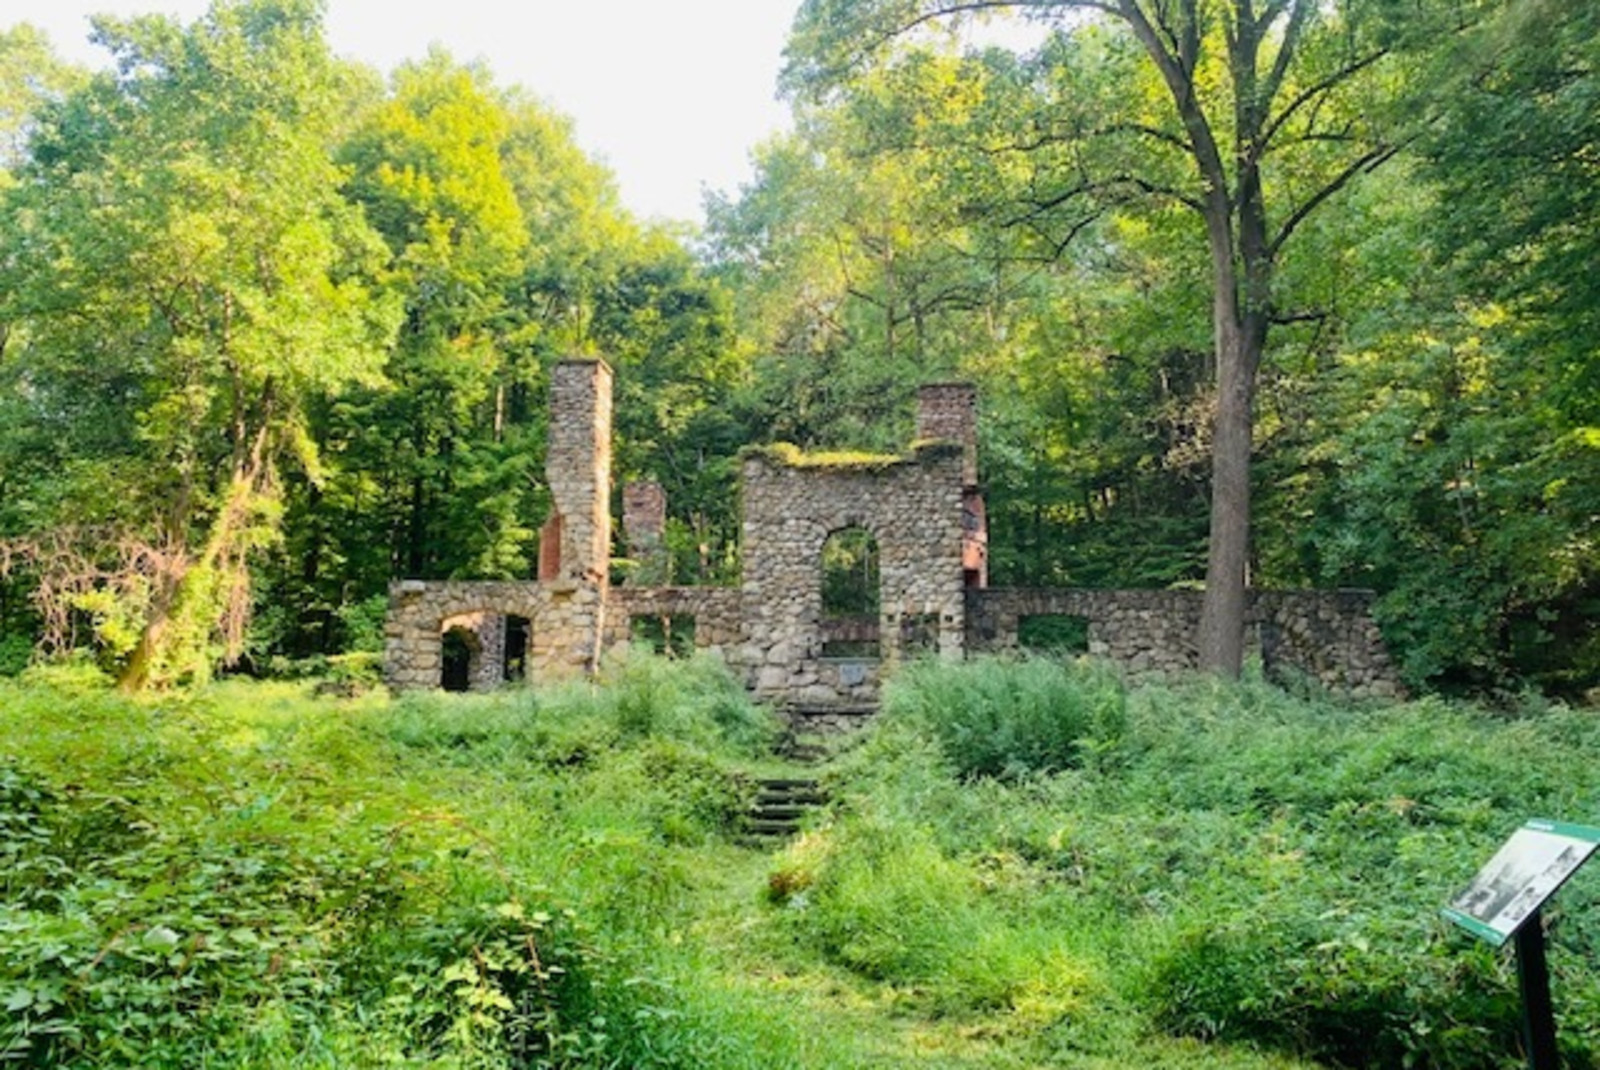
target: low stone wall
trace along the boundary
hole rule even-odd
[[[598,660],[606,593],[603,585],[566,581],[544,584],[528,581],[434,581],[406,580],[390,584],[390,605],[385,628],[385,681],[396,690],[439,687],[442,667],[442,635],[447,628],[467,621],[479,626],[491,618],[519,616],[529,620],[528,675],[535,680],[564,678],[590,671]],[[503,656],[498,670],[484,667],[473,686],[492,686],[503,669]]]
[[[737,588],[693,587],[632,587],[616,586],[608,590],[603,644],[606,650],[628,644],[631,638],[631,621],[637,617],[694,618],[695,647],[725,656],[740,642],[742,628],[740,594]]]
[[[1369,590],[1257,592],[1252,607],[1252,620],[1258,626],[1264,667],[1269,674],[1285,675],[1284,669],[1309,676],[1333,692],[1365,697],[1392,698],[1402,694],[1397,673],[1371,611],[1376,595]]]
[[[1088,654],[1109,659],[1136,677],[1193,670],[1199,662],[1196,644],[1203,593],[1185,590],[989,589],[967,592],[967,648],[976,651],[1000,652],[1018,649],[1021,621],[1028,616],[1058,615],[1081,618],[1087,623]],[[1253,592],[1246,623],[1257,634],[1265,672],[1278,675],[1303,674],[1334,692],[1355,697],[1393,697],[1401,690],[1371,611],[1372,591],[1337,591]]]

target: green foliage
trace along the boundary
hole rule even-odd
[[[226,683],[183,697],[130,701],[92,669],[40,665],[0,691],[0,1047],[22,1065],[319,1066],[422,1063],[454,1067],[783,1067],[1111,1065],[1132,1067],[1517,1066],[1517,998],[1511,960],[1447,926],[1436,914],[1507,832],[1531,814],[1581,819],[1600,805],[1600,773],[1568,759],[1600,745],[1592,715],[1528,703],[1516,717],[1436,701],[1360,709],[1294,698],[1258,683],[1108,690],[1094,675],[1034,677],[1032,661],[985,667],[1022,676],[1016,694],[1100,696],[1117,741],[1055,771],[963,776],[934,720],[900,711],[885,717],[826,775],[834,803],[801,838],[773,857],[732,845],[748,791],[738,717],[719,724],[705,703],[720,693],[693,663],[631,658],[611,683],[477,695],[310,701],[302,685]],[[1600,999],[1594,881],[1580,873],[1545,911],[1564,1058],[1588,1066],[1600,1045],[1591,1009]],[[997,685],[922,677],[917,694],[993,696]]]
[[[848,837],[853,821],[884,824],[930,883],[961,873],[989,889],[990,926],[1045,925],[1074,936],[1067,948],[1077,961],[1110,963],[1103,988],[1092,979],[1083,991],[1091,1015],[1141,1015],[1150,1029],[1265,1046],[1336,1066],[1517,1066],[1518,1004],[1511,961],[1448,927],[1436,914],[1502,838],[1528,816],[1554,814],[1580,820],[1600,804],[1600,778],[1562,758],[1595,745],[1596,725],[1585,713],[1529,706],[1515,719],[1433,701],[1388,708],[1355,709],[1293,698],[1256,683],[1141,689],[1129,693],[1114,761],[1012,780],[961,781],[936,727],[918,719],[887,716],[842,772],[840,833],[826,827],[794,848],[772,880],[778,900],[809,895],[833,860],[827,836]],[[1585,1016],[1598,980],[1588,969],[1596,933],[1586,919],[1597,892],[1587,877],[1569,884],[1547,913],[1554,966],[1567,993],[1557,996],[1566,1058],[1587,1066],[1597,1039]]]
[[[880,605],[880,561],[877,540],[864,528],[848,528],[830,534],[822,548],[821,604],[824,617],[878,616]]]
[[[1600,293],[1591,266],[1596,255],[1595,232],[1600,203],[1595,194],[1595,152],[1600,143],[1600,17],[1590,6],[1526,0],[1493,6],[1457,47],[1440,55],[1441,75],[1430,88],[1441,119],[1428,133],[1423,151],[1430,177],[1440,183],[1439,241],[1475,295],[1505,304],[1513,314],[1506,332],[1522,358],[1541,367],[1547,403],[1570,415],[1575,424],[1593,426],[1600,418],[1600,377],[1594,356],[1600,343]],[[1518,191],[1514,199],[1500,195],[1509,188]]]
[[[13,634],[0,635],[0,677],[16,676],[26,668],[32,658],[33,642],[25,636]]]
[[[707,656],[671,660],[632,651],[607,666],[600,688],[582,683],[538,689],[512,689],[488,695],[449,695],[431,692],[410,692],[399,698],[387,729],[397,741],[413,747],[462,752],[461,761],[478,762],[485,754],[516,757],[551,766],[585,766],[609,751],[659,739],[711,751],[728,749],[751,757],[765,751],[774,737],[775,727],[770,712],[753,704],[721,663]]]
[[[346,653],[361,653],[378,654],[384,650],[384,630],[388,609],[388,598],[386,594],[371,596],[361,601],[340,606],[336,613],[343,631],[344,640],[342,648]]]
[[[97,34],[119,63],[40,113],[17,184],[6,193],[6,225],[0,233],[0,318],[17,334],[14,373],[29,384],[18,414],[30,433],[63,449],[65,461],[25,490],[40,506],[15,535],[60,537],[83,544],[71,572],[40,588],[88,598],[106,650],[130,688],[203,676],[218,653],[240,654],[252,559],[275,539],[278,464],[289,457],[315,472],[318,462],[305,425],[312,399],[374,375],[400,310],[371,287],[378,238],[337,189],[339,171],[329,153],[349,79],[323,42],[319,7],[301,0],[219,3],[189,28],[159,16],[99,21]],[[47,555],[33,564],[47,570],[61,563]],[[84,523],[108,528],[87,536]]]
[[[953,768],[966,777],[990,776],[1014,779],[1037,773],[1057,772],[1111,755],[1126,732],[1126,692],[1120,681],[1103,666],[1086,660],[1060,661],[1040,658],[1016,660],[984,659],[957,665],[929,662],[911,665],[894,678],[885,693],[884,714],[891,723],[905,721],[933,735]]]
[[[716,689],[704,670],[674,662],[649,676],[649,694],[694,706],[693,712],[621,713],[611,695],[586,688],[466,699],[426,695],[397,707],[378,697],[318,706],[292,686],[228,684],[182,699],[140,703],[57,670],[32,670],[1,697],[0,792],[0,1050],[21,1065],[284,1066],[414,1063],[456,1067],[686,1066],[715,1051],[748,1059],[734,1000],[707,991],[702,1006],[669,981],[681,967],[655,927],[678,911],[695,884],[675,851],[701,848],[730,834],[746,795],[716,717],[700,702]],[[577,765],[554,738],[584,730],[608,737]],[[641,720],[712,744],[710,751],[644,729]],[[619,692],[639,703],[644,670],[634,665]],[[781,1026],[761,1026],[779,1051],[793,1049]],[[539,721],[566,722],[565,728],[539,735]]]
[[[1087,973],[1062,953],[1059,934],[1015,926],[983,895],[984,874],[969,864],[948,858],[928,834],[907,823],[888,822],[868,814],[850,817],[807,836],[789,851],[769,883],[769,895],[781,909],[781,924],[832,961],[864,977],[904,987],[916,994],[935,1012],[1014,1009],[1023,1001],[1047,997],[1056,1016],[1074,1009]]]

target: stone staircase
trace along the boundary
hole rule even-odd
[[[801,777],[775,777],[756,779],[757,795],[746,817],[742,841],[750,846],[769,847],[798,835],[804,817],[827,802],[827,795],[816,779]]]
[[[821,705],[790,704],[780,711],[786,727],[775,748],[780,757],[801,765],[819,765],[832,757],[840,743],[848,740],[878,712],[877,704],[835,704]],[[798,834],[805,816],[829,801],[817,778],[802,776],[758,778],[755,782],[758,793],[745,818],[741,842],[751,847],[770,848]]]

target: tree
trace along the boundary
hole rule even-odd
[[[1425,31],[1419,12],[1406,12],[1410,25],[1389,18],[1392,6],[1373,0],[880,0],[810,0],[801,8],[790,50],[789,84],[820,93],[844,84],[868,61],[883,58],[892,42],[930,24],[1011,8],[1054,26],[1055,34],[1034,62],[1016,68],[1036,89],[1037,107],[1002,137],[989,136],[979,148],[987,159],[1029,155],[1036,162],[1004,208],[1015,221],[1040,229],[1055,227],[1062,249],[1105,207],[1180,205],[1200,221],[1210,265],[1215,401],[1211,430],[1211,500],[1204,608],[1198,643],[1203,667],[1237,675],[1242,657],[1251,507],[1251,457],[1257,375],[1272,327],[1296,316],[1290,297],[1276,287],[1276,268],[1295,233],[1343,188],[1393,157],[1402,142],[1388,106],[1400,45]],[[1116,82],[1092,80],[1096,71],[1119,76]]]
[[[368,283],[380,246],[360,215],[340,195],[330,142],[344,111],[346,74],[327,49],[315,0],[218,0],[203,19],[186,28],[164,17],[96,21],[96,33],[118,65],[42,115],[6,206],[9,225],[0,258],[5,320],[19,325],[21,344],[7,356],[28,397],[26,417],[40,426],[61,425],[66,443],[80,447],[64,466],[72,508],[38,522],[60,532],[76,518],[122,533],[107,543],[146,547],[123,558],[133,573],[100,588],[96,612],[131,625],[119,659],[120,685],[133,689],[204,674],[218,637],[227,656],[238,655],[248,608],[251,560],[275,537],[280,463],[290,458],[315,477],[321,465],[305,429],[311,397],[375,373],[395,320],[393,303],[376,299]]]
[[[57,59],[44,32],[27,23],[21,23],[7,30],[0,30],[0,190],[9,184],[9,172],[24,160],[35,117],[43,107],[85,81],[88,73]]]
[[[908,405],[916,383],[957,374],[968,354],[990,347],[1006,283],[975,247],[958,205],[938,188],[938,151],[922,147],[892,154],[871,152],[881,127],[891,122],[909,90],[884,79],[861,87],[852,99],[804,113],[794,134],[770,142],[760,150],[756,180],[737,200],[712,203],[710,234],[721,271],[740,297],[741,325],[757,355],[758,397],[770,433],[800,445],[896,448],[909,437]],[[950,57],[932,57],[909,78],[932,93],[960,72]]]
[[[1446,56],[1450,67],[1435,79],[1434,108],[1439,117],[1421,144],[1426,176],[1439,184],[1441,210],[1436,213],[1440,249],[1476,297],[1504,305],[1509,338],[1524,359],[1541,364],[1547,385],[1575,424],[1600,425],[1600,274],[1593,266],[1600,261],[1600,10],[1593,5],[1523,0],[1503,7]]]

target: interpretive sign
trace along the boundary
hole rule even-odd
[[[1577,870],[1600,845],[1600,828],[1566,824],[1557,820],[1531,820],[1511,836],[1445,910],[1445,917],[1498,948],[1539,911],[1539,906]]]
[[[1498,947],[1504,944],[1519,928],[1536,915],[1540,905],[1584,863],[1600,843],[1600,828],[1543,820],[1530,820],[1518,829],[1443,912],[1446,918]]]

